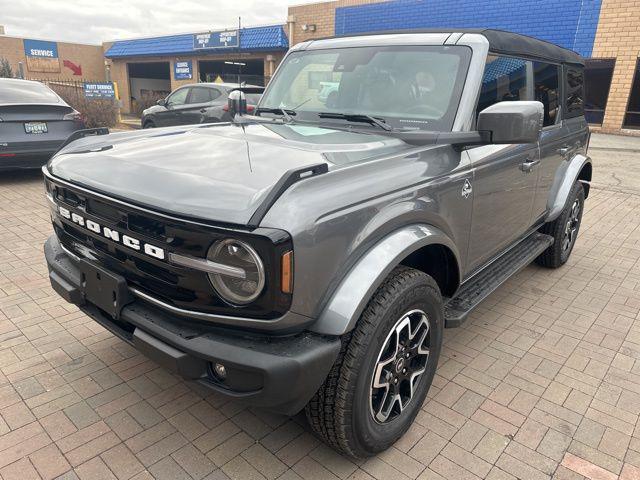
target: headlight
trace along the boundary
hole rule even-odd
[[[231,275],[220,273],[208,273],[209,278],[214,288],[224,299],[233,304],[245,305],[255,300],[263,291],[265,284],[265,273],[263,263],[254,249],[245,243],[234,239],[226,239],[215,243],[209,250],[207,256],[208,260],[244,271],[244,275]]]

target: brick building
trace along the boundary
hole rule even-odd
[[[135,111],[135,102],[148,94],[153,95],[168,93],[183,84],[204,81],[211,82],[216,81],[235,82],[239,79],[248,83],[261,85],[266,83],[289,47],[288,39],[283,24],[212,32],[194,33],[117,41],[103,45],[112,80],[118,82],[124,112]]]
[[[640,0],[538,0],[534,2],[525,0],[422,0],[338,0],[326,2],[289,7],[288,30],[292,45],[307,39],[338,35],[381,31],[426,28],[462,28],[485,27],[509,30],[546,40],[576,51],[588,59],[586,67],[587,95],[587,117],[595,129],[611,132],[627,131],[637,133],[640,128],[640,68],[638,62],[640,55]]]
[[[8,60],[16,76],[21,72],[23,77],[29,79],[68,80],[81,80],[100,81],[105,79],[105,70],[102,46],[62,42],[7,36],[0,33],[0,57]]]

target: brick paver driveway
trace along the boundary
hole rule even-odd
[[[318,478],[397,479],[538,479],[549,478],[640,479],[640,180],[639,142],[617,150],[615,137],[609,143],[593,141],[592,157],[606,165],[607,171],[596,171],[597,181],[587,204],[582,232],[568,266],[555,271],[530,266],[489,298],[463,328],[446,332],[442,359],[431,393],[411,430],[394,448],[368,461],[355,463],[334,453],[309,434],[302,416],[289,419],[245,408],[185,383],[148,360],[57,297],[49,286],[41,247],[51,230],[39,174],[3,174],[0,182],[0,476],[5,480],[56,477],[90,479],[109,478],[314,479]]]

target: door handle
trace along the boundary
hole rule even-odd
[[[203,109],[200,109],[200,113],[206,113],[207,110],[205,108],[201,108]]]
[[[561,148],[556,151],[560,154],[560,155],[564,157],[568,155],[572,148],[565,146]]]
[[[540,159],[532,159],[526,161],[520,165],[520,168],[523,172],[528,173],[532,171],[534,167],[540,163]]]

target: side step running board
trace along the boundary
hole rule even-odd
[[[461,286],[457,293],[445,305],[445,328],[459,327],[466,319],[469,313],[482,301],[513,275],[527,266],[545,250],[553,244],[553,237],[539,233],[534,233],[515,246],[475,276]]]

